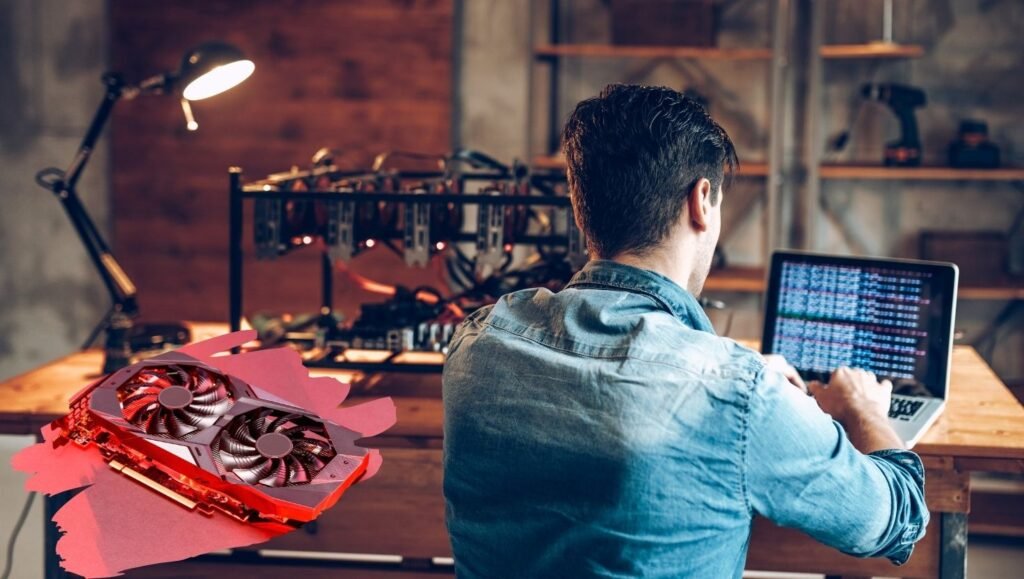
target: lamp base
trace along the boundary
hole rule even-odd
[[[130,316],[117,312],[110,318],[107,328],[103,373],[110,374],[135,362],[181,346],[191,341],[191,330],[186,326],[178,322],[135,324]]]

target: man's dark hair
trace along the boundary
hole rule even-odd
[[[590,247],[597,257],[608,258],[627,251],[641,253],[663,241],[679,218],[689,193],[701,178],[708,178],[712,187],[712,203],[717,205],[719,188],[739,165],[735,150],[728,135],[696,100],[670,88],[629,85],[610,85],[598,96],[579,103],[564,128],[563,139],[572,204]]]

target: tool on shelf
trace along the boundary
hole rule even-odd
[[[959,168],[998,168],[1000,164],[1000,149],[988,139],[988,128],[986,123],[976,120],[963,120],[960,124],[957,139],[949,145],[949,166]]]

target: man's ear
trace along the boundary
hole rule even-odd
[[[712,208],[711,197],[711,182],[706,178],[699,179],[690,192],[687,201],[691,223],[696,230],[701,231],[705,231],[708,227],[710,213]]]

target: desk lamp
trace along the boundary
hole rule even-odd
[[[255,67],[252,61],[246,59],[240,50],[229,44],[214,41],[201,44],[185,54],[178,71],[159,74],[146,79],[135,85],[128,85],[118,73],[106,73],[102,78],[107,91],[68,170],[49,168],[37,172],[36,183],[54,193],[61,202],[112,298],[112,307],[92,332],[84,346],[89,347],[101,330],[106,330],[104,374],[130,365],[132,352],[189,341],[189,330],[180,324],[137,326],[134,321],[138,314],[135,286],[117,262],[76,193],[76,185],[115,104],[122,99],[132,99],[140,95],[164,94],[179,95],[188,130],[193,131],[199,129],[188,102],[212,97],[239,84],[251,75]]]

